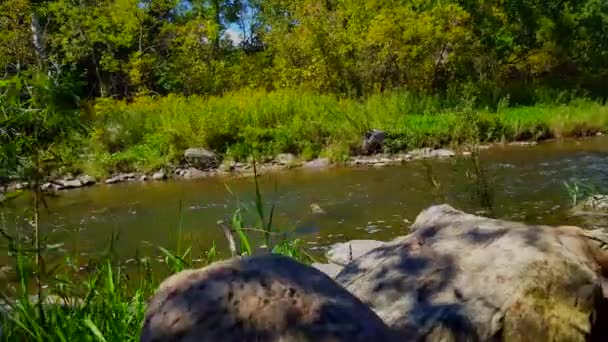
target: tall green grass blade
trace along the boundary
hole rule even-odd
[[[91,331],[98,340],[102,342],[107,342],[107,341],[101,332],[97,327],[91,320],[90,318],[86,318],[84,321],[84,323]]]

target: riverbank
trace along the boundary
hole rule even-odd
[[[83,113],[83,120],[88,123],[88,130],[54,147],[54,152],[62,166],[53,174],[49,175],[43,189],[58,190],[78,188],[101,183],[113,184],[123,182],[173,179],[194,179],[218,176],[251,176],[253,169],[252,161],[255,156],[261,174],[294,168],[319,169],[335,166],[371,166],[378,167],[426,158],[450,157],[467,145],[531,144],[552,139],[601,135],[608,131],[608,108],[605,104],[582,99],[571,101],[566,104],[541,104],[525,107],[509,107],[505,100],[494,110],[477,108],[467,101],[457,104],[444,102],[434,96],[417,96],[404,92],[373,96],[361,101],[330,96],[284,90],[275,92],[248,91],[217,97],[177,96],[136,98],[130,103],[106,99],[98,100],[91,112]],[[369,132],[381,132],[381,140],[376,142]],[[13,182],[9,190],[21,189],[25,185]]]
[[[63,151],[64,173],[85,173],[100,179],[119,173],[152,173],[162,169],[169,171],[184,165],[184,151],[190,148],[203,148],[216,154],[218,165],[225,162],[224,168],[247,163],[253,155],[259,160],[269,161],[282,154],[293,154],[302,163],[319,158],[328,158],[332,163],[345,164],[352,157],[361,154],[362,135],[374,129],[385,132],[381,153],[397,154],[422,148],[452,148],[470,142],[486,143],[524,141],[538,141],[554,138],[587,136],[608,131],[608,108],[605,104],[582,99],[571,101],[565,104],[553,103],[511,108],[504,100],[495,109],[477,108],[472,100],[459,103],[448,103],[435,96],[414,95],[406,92],[385,93],[361,100],[289,90],[267,92],[250,90],[213,97],[192,96],[138,97],[129,102],[105,99],[98,100],[88,115],[91,129],[88,135],[74,138]]]
[[[434,96],[416,96],[406,92],[377,95],[364,100],[342,99],[333,96],[283,90],[272,92],[250,91],[228,94],[221,97],[176,96],[136,98],[129,103],[107,99],[98,100],[90,112],[83,113],[83,120],[88,122],[88,130],[55,147],[55,152],[62,165],[53,175],[49,175],[45,189],[71,189],[101,183],[112,184],[127,181],[161,180],[170,178],[193,179],[217,176],[250,176],[252,172],[252,156],[257,158],[260,174],[292,168],[324,168],[332,166],[383,166],[422,158],[451,156],[465,145],[524,144],[558,138],[593,136],[608,132],[608,108],[605,104],[582,99],[559,103],[512,107],[504,100],[496,109],[476,108],[472,102],[447,103]],[[365,135],[375,130],[382,132],[382,141],[375,146],[366,146]],[[187,150],[191,150],[199,161],[188,161]]]
[[[152,173],[131,172],[115,174],[100,180],[87,174],[73,175],[66,175],[50,179],[41,185],[42,191],[61,191],[81,188],[104,184],[109,185],[127,182],[157,182],[171,180],[181,180],[186,181],[214,177],[252,177],[257,173],[258,177],[262,175],[299,169],[303,170],[318,171],[336,167],[358,168],[365,167],[383,167],[401,165],[405,163],[419,160],[452,158],[458,156],[468,156],[473,153],[471,148],[461,148],[455,150],[440,148],[436,149],[428,148],[423,148],[401,153],[389,154],[383,153],[353,156],[342,162],[334,162],[328,158],[317,158],[306,162],[294,154],[280,154],[274,158],[268,157],[257,163],[255,172],[253,162],[239,162],[229,161],[212,168],[199,168],[187,164],[169,169],[162,169]],[[512,146],[533,146],[539,143],[535,141],[523,141],[521,142],[501,143],[478,145],[473,148],[477,150],[485,150],[505,145]],[[5,189],[0,189],[0,193],[4,191],[9,192],[26,188],[29,184],[20,182],[14,182]],[[604,135],[598,131],[597,135]]]

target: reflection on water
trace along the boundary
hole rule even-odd
[[[339,241],[364,238],[387,239],[406,233],[410,224],[419,212],[430,205],[444,200],[456,207],[471,212],[483,212],[499,218],[546,224],[580,224],[579,218],[568,216],[568,201],[563,182],[577,180],[601,187],[608,183],[608,138],[597,138],[588,140],[551,142],[532,147],[501,147],[481,152],[481,166],[491,191],[491,214],[479,201],[479,180],[469,162],[455,159],[433,161],[429,163],[415,162],[396,167],[361,169],[334,169],[323,171],[293,171],[261,177],[262,190],[266,201],[276,203],[274,225],[301,236],[309,248],[315,249]],[[120,234],[115,247],[120,256],[131,258],[137,249],[146,248],[144,242],[173,248],[176,244],[181,204],[183,236],[192,243],[195,251],[205,249],[215,240],[222,249],[225,243],[216,222],[229,216],[235,207],[236,201],[226,189],[226,184],[237,195],[243,207],[250,207],[249,218],[255,220],[253,203],[254,188],[252,179],[204,179],[199,181],[136,183],[101,186],[61,193],[60,197],[49,199],[49,212],[44,215],[44,231],[50,233],[54,242],[65,242],[64,249],[81,253],[97,253],[105,247],[112,232]],[[6,224],[11,228],[24,225],[22,203],[5,210]],[[326,213],[321,215],[311,213],[310,203],[317,203]]]

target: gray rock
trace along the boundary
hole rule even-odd
[[[168,177],[167,176],[165,172],[161,170],[162,171],[158,171],[153,174],[152,179],[158,181],[164,180]]]
[[[571,214],[580,218],[582,222],[581,224],[587,228],[604,228],[608,226],[608,195],[604,194],[595,194],[583,200],[571,210]]]
[[[41,188],[42,191],[47,191],[55,189],[54,184],[50,182],[45,182],[47,183],[42,184],[40,188]]]
[[[162,341],[261,341],[273,342],[286,341],[397,341],[391,332],[372,310],[337,284],[324,273],[286,257],[275,255],[261,255],[252,257],[237,258],[215,263],[202,269],[184,271],[168,278],[161,285],[147,307],[141,335],[141,342]]]
[[[81,182],[83,186],[90,186],[95,184],[96,183],[96,179],[94,177],[87,175],[83,175],[78,178]]]
[[[62,187],[62,189],[70,189],[79,188],[83,186],[83,183],[78,179],[62,179],[58,180],[53,181]]]
[[[343,269],[343,266],[332,263],[326,263],[328,264],[320,263],[313,263],[311,266],[317,269],[326,274],[332,278],[335,278],[338,273]]]
[[[590,196],[577,205],[574,209],[575,212],[604,214],[608,214],[608,195],[604,194],[596,194],[591,196]]]
[[[432,148],[424,147],[426,148],[415,149],[410,151],[409,153],[414,159],[427,158],[428,158],[433,150]]]
[[[331,164],[330,159],[328,158],[318,158],[304,163],[302,167],[308,169],[321,169],[328,168]]]
[[[107,184],[114,184],[118,183],[123,182],[123,179],[119,176],[113,176],[113,177],[106,179],[104,183]]]
[[[420,148],[422,149],[417,149],[410,151],[410,155],[415,159],[438,158],[445,158],[454,157],[456,154],[452,150],[444,149]]]
[[[182,177],[186,179],[198,179],[207,177],[207,173],[198,169],[190,167],[182,173]]]
[[[236,167],[236,163],[235,163],[232,161],[224,161],[224,162],[220,164],[219,169],[220,171],[225,172],[230,172],[234,171]]]
[[[383,144],[386,134],[384,131],[374,129],[364,134],[361,149],[361,154],[367,155],[381,152]]]
[[[538,142],[534,141],[513,141],[515,142],[511,142],[507,145],[514,146],[534,146],[538,144]]]
[[[352,159],[352,164],[357,165],[370,166],[374,166],[378,164],[388,165],[398,163],[402,161],[399,159],[393,159],[389,157],[381,155],[377,155],[375,156],[359,156]]]
[[[275,159],[278,164],[287,166],[291,166],[295,165],[298,161],[297,157],[293,154],[289,153],[282,153],[277,155]]]
[[[553,227],[498,220],[467,214],[446,205],[429,207],[418,216],[408,236],[398,238],[369,252],[350,263],[337,275],[336,280],[364,302],[369,304],[388,326],[400,334],[404,341],[499,341],[585,341],[591,331],[597,303],[601,302],[601,272],[608,270],[608,254],[598,248],[598,244],[586,238],[579,227]]]
[[[386,244],[385,242],[374,240],[354,240],[346,242],[333,244],[325,254],[326,258],[332,263],[343,266],[345,266],[354,260],[374,249],[382,246]]]
[[[455,156],[456,155],[455,152],[452,151],[447,149],[438,149],[431,151],[430,156],[432,158],[450,158]]]
[[[199,169],[204,170],[215,168],[219,165],[219,159],[215,153],[209,150],[202,148],[188,148],[184,153],[184,157],[189,164],[194,167]]]
[[[142,175],[139,179],[140,182],[145,182],[149,180],[149,177],[146,175]]]
[[[14,187],[15,190],[21,190],[25,189],[30,185],[26,182],[19,182],[21,183],[16,183]]]
[[[135,173],[125,173],[118,176],[124,181],[128,181],[137,179],[137,174]]]

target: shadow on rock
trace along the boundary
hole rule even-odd
[[[366,306],[327,276],[317,270],[285,257],[273,255],[265,255],[219,262],[200,270],[184,271],[165,280],[147,309],[141,340],[146,342],[159,341],[349,341],[394,340],[385,324]]]
[[[554,340],[585,341],[600,322],[590,319],[596,311],[596,301],[600,296],[601,266],[596,258],[599,250],[582,235],[579,227],[528,226],[522,223],[498,220],[467,214],[445,205],[431,207],[420,214],[413,225],[411,234],[394,240],[367,253],[346,266],[335,279],[374,310],[385,323],[405,339],[430,341],[451,340],[489,341],[494,340],[537,341]]]

